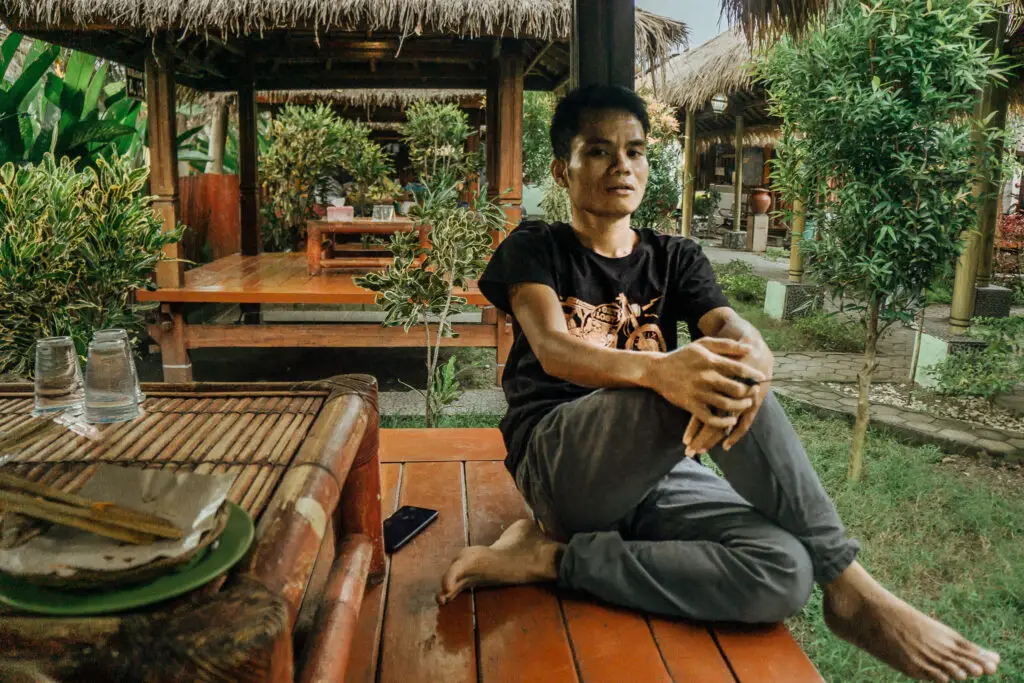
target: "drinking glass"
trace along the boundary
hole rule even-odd
[[[129,356],[131,360],[131,368],[137,393],[137,399],[140,404],[145,401],[145,395],[140,389],[138,380],[137,371],[134,361],[134,357],[131,353],[131,347],[126,330],[122,328],[110,328],[96,331],[93,337],[93,341],[106,341],[123,340],[128,346]]]
[[[93,340],[89,346],[85,378],[85,413],[86,421],[92,423],[106,423],[133,420],[141,414],[138,398],[138,389],[133,368],[133,362],[127,339]]]
[[[62,410],[81,411],[84,400],[82,374],[75,345],[69,336],[43,338],[36,343],[35,362],[35,383],[33,416],[41,416],[51,414]]]

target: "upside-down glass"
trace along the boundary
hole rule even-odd
[[[100,341],[123,340],[128,344],[129,356],[132,360],[131,367],[133,375],[133,380],[135,384],[137,393],[137,399],[140,404],[145,401],[145,394],[142,392],[138,382],[137,369],[134,362],[134,358],[131,354],[131,347],[126,330],[122,328],[111,328],[95,331],[93,338],[94,341]]]
[[[93,340],[89,347],[85,378],[85,418],[88,423],[107,423],[133,420],[141,414],[131,353],[126,339]]]
[[[33,415],[38,416],[47,415],[64,410],[81,411],[84,401],[84,396],[82,375],[76,348],[71,338],[66,336],[40,339],[36,344],[35,361],[35,396]]]

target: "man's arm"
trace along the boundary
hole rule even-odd
[[[750,346],[735,340],[707,337],[682,349],[668,353],[640,353],[599,347],[570,335],[556,294],[548,285],[525,283],[510,287],[512,311],[543,368],[550,375],[581,386],[593,388],[617,388],[640,387],[654,390],[671,402],[698,417],[705,424],[722,430],[736,425],[738,418],[730,415],[713,415],[711,406],[725,413],[742,413],[752,405],[747,387],[732,378],[743,377],[762,381],[766,379],[758,369],[737,360],[753,352]]]

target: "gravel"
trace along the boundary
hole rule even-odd
[[[886,405],[965,421],[1009,431],[1024,433],[1024,419],[1002,408],[990,404],[984,399],[976,397],[959,397],[945,396],[913,389],[911,385],[900,383],[880,383],[872,385],[870,392],[870,401],[874,404]],[[858,391],[855,384],[825,383],[830,388],[845,395],[856,396]]]

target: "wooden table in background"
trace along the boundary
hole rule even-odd
[[[20,661],[62,681],[331,681],[343,679],[366,586],[384,577],[378,445],[377,387],[372,376],[350,375],[302,384],[146,384],[145,414],[132,422],[101,426],[104,439],[95,443],[62,429],[31,439],[0,469],[68,490],[76,490],[101,463],[237,475],[228,497],[246,509],[256,523],[256,540],[246,557],[225,576],[183,597],[127,613],[81,618],[43,617],[0,608],[0,680],[5,680],[3,666]],[[0,430],[9,431],[31,419],[32,386],[0,385]]]
[[[311,220],[307,222],[307,261],[309,274],[318,275],[326,269],[361,269],[384,268],[392,262],[391,257],[359,256],[342,256],[332,257],[334,239],[325,247],[325,237],[336,235],[356,235],[369,234],[377,236],[418,230],[421,244],[425,244],[427,229],[421,225],[418,229],[409,218],[397,217],[390,221],[382,221],[365,218],[357,218],[345,221]],[[346,248],[342,246],[338,249],[343,252]]]

